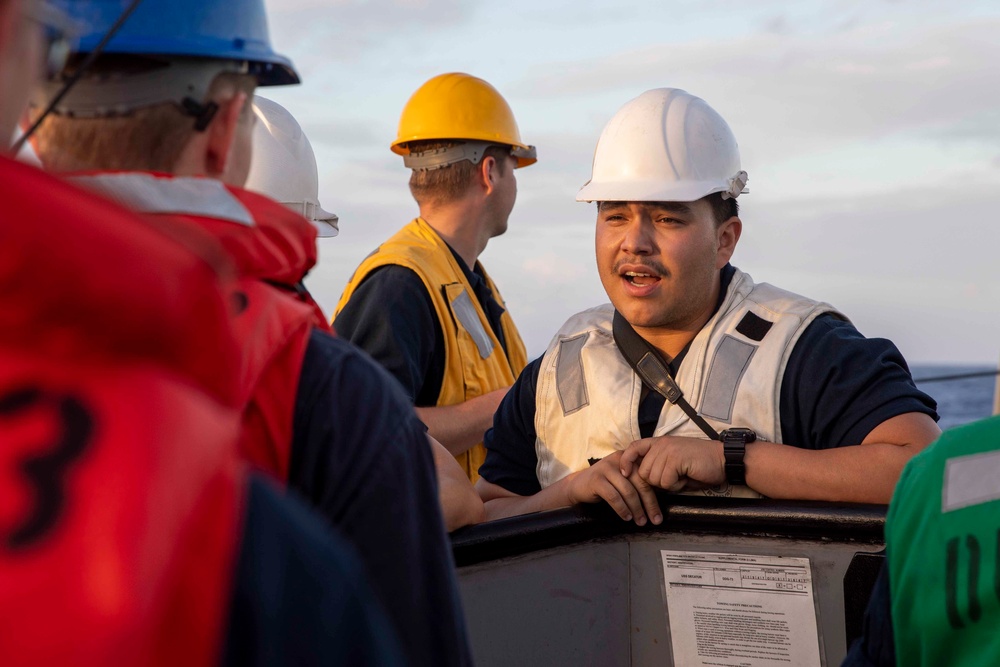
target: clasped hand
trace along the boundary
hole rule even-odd
[[[726,481],[725,460],[721,443],[704,439],[672,436],[662,436],[635,441],[624,451],[615,452],[575,475],[570,482],[569,492],[572,503],[594,503],[603,499],[626,521],[634,520],[639,527],[645,525],[647,520],[658,526],[662,521],[662,514],[653,488],[659,488],[676,493],[690,487],[700,488],[721,485]]]
[[[723,448],[720,442],[697,438],[669,436],[662,436],[634,441],[623,453],[620,460],[620,473],[627,478],[637,474],[646,484],[672,492],[679,492],[690,486],[701,487],[722,485],[726,480]]]
[[[662,513],[659,507],[655,492],[649,484],[639,477],[637,471],[628,475],[622,474],[621,465],[622,451],[618,451],[602,459],[591,466],[574,474],[569,480],[568,495],[571,504],[606,501],[622,519],[629,521],[634,520],[637,525],[642,526],[649,521],[656,525],[662,523]]]

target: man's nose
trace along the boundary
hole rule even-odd
[[[631,254],[642,255],[650,254],[653,248],[651,226],[647,220],[640,218],[630,222],[626,227],[621,245],[623,251]]]

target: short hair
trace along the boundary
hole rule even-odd
[[[723,198],[723,193],[719,192],[708,195],[703,198],[711,207],[716,226],[720,226],[732,217],[738,217],[739,213],[739,205],[737,199],[732,197]]]
[[[468,190],[481,163],[474,165],[470,160],[463,160],[440,168],[429,170],[413,170],[409,182],[411,194],[419,205],[432,204],[445,204],[462,198]],[[407,146],[411,153],[449,148],[464,143],[460,141],[436,140],[408,142]],[[506,157],[512,154],[509,146],[496,145],[487,147],[482,158],[493,157],[502,176],[508,167]]]
[[[93,118],[81,118],[50,114],[36,132],[36,144],[40,158],[47,168],[56,171],[100,170],[105,171],[151,171],[172,172],[184,148],[195,133],[196,119],[184,112],[177,102],[166,102],[135,110],[125,115]],[[215,77],[207,93],[208,100],[245,92],[249,98],[243,113],[249,115],[252,111],[251,99],[256,86],[256,79],[252,75],[224,72]],[[120,67],[122,62],[120,58],[102,69]]]

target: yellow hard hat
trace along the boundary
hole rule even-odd
[[[449,73],[437,76],[424,83],[411,97],[404,108],[400,120],[397,137],[390,149],[399,155],[410,156],[408,142],[431,140],[462,140],[473,143],[510,145],[520,168],[538,161],[535,147],[523,143],[513,114],[506,101],[495,88],[482,79],[463,73]],[[437,151],[438,158],[422,168],[435,168],[462,159],[471,159],[475,164],[482,155],[460,154],[448,157]]]

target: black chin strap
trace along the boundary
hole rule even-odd
[[[712,440],[721,440],[720,435],[686,400],[669,367],[662,359],[657,351],[635,331],[625,318],[616,309],[613,319],[613,334],[615,342],[622,354],[645,385],[662,396],[671,403],[680,407],[691,420]]]

